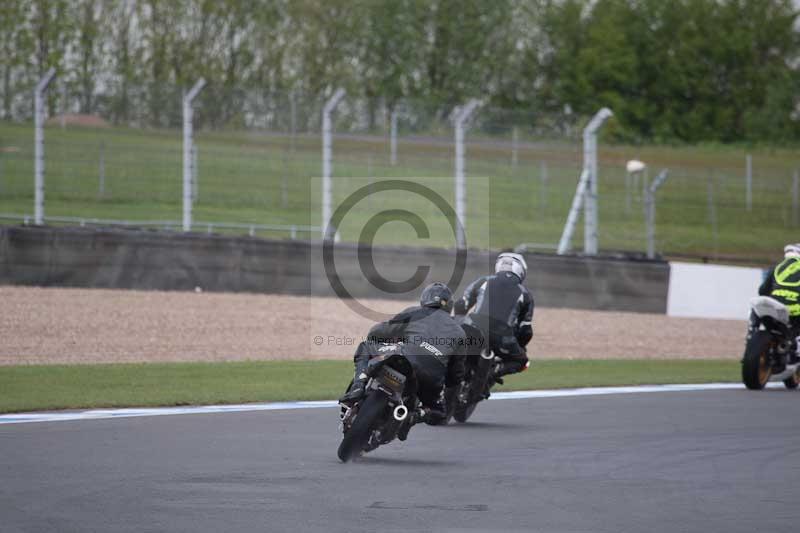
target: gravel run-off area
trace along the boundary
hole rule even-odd
[[[0,286],[0,365],[25,364],[208,361],[349,358],[374,321],[359,315],[336,298],[316,298],[260,294],[173,292],[90,289],[42,288]],[[741,356],[746,328],[746,321],[673,318],[662,315],[546,308],[537,308],[534,317],[535,334],[528,351],[532,359],[663,358],[700,358],[735,359]],[[411,303],[392,301],[365,301],[366,307],[384,313],[397,313]]]

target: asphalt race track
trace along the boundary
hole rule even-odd
[[[481,404],[471,423],[442,428],[416,427],[406,443],[391,443],[353,464],[341,465],[335,455],[339,437],[335,408],[17,424],[0,426],[0,528],[1,532],[64,531],[189,532],[256,531],[399,531],[676,532],[769,532],[795,529],[800,510],[800,429],[797,425],[800,393],[776,389],[755,393],[744,389],[493,401]]]

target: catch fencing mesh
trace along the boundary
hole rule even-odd
[[[668,177],[656,193],[656,251],[665,255],[753,261],[774,256],[784,242],[795,241],[799,222],[797,160],[789,151],[762,151],[752,156],[751,201],[748,208],[745,150],[613,145],[614,120],[601,131],[599,157],[599,241],[601,252],[643,253],[647,245],[644,207],[647,189],[659,171],[668,170]],[[182,87],[110,87],[87,101],[56,82],[47,97],[48,119],[45,129],[46,222],[53,224],[122,224],[178,230],[182,209]],[[194,148],[192,156],[194,230],[289,238],[319,238],[322,223],[319,181],[322,171],[322,112],[326,99],[294,93],[279,94],[209,84],[194,102]],[[567,112],[544,114],[483,105],[467,124],[465,150],[466,224],[473,246],[554,251],[561,235],[583,163],[581,132],[588,119]],[[414,100],[371,100],[345,97],[333,113],[332,183],[334,208],[359,187],[393,178],[428,183],[449,202],[454,203],[454,147],[453,118],[457,104]],[[13,120],[0,121],[0,215],[5,223],[33,220],[34,140],[31,102],[17,100]],[[405,244],[407,231],[387,226],[375,242]],[[630,175],[625,163],[633,158],[647,163],[645,171]],[[583,247],[583,223],[578,223],[571,248],[579,253]],[[358,231],[341,231],[341,239],[358,241]],[[453,243],[435,239],[430,244],[448,246]],[[392,123],[396,125],[396,144],[392,144]]]

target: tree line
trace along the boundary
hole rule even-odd
[[[605,105],[616,111],[615,135],[623,140],[668,142],[737,141],[790,142],[800,140],[800,36],[797,11],[788,0],[115,0],[1,0],[0,11],[0,117],[6,119],[30,118],[30,89],[47,69],[54,66],[81,113],[101,113],[118,123],[138,119],[156,125],[177,120],[164,112],[166,102],[203,76],[225,95],[248,89],[275,95],[299,94],[306,101],[321,100],[336,87],[344,87],[350,95],[391,106],[412,98],[443,112],[473,96],[486,99],[490,105],[538,114],[568,113],[585,117]],[[239,99],[219,97],[219,123],[236,116]]]

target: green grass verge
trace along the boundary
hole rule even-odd
[[[352,374],[352,364],[347,361],[268,361],[260,362],[72,365],[18,366],[0,366],[0,413],[39,410],[109,407],[195,405],[204,404],[333,399],[339,396]],[[713,360],[598,360],[594,361],[544,361],[535,363],[531,370],[519,375],[509,377],[499,390],[513,390],[647,384],[719,382],[735,382],[740,379],[738,362]]]

